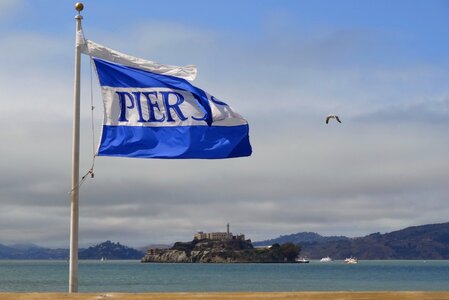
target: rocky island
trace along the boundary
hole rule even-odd
[[[222,232],[208,233],[198,232],[191,242],[178,242],[168,249],[148,249],[147,253],[140,261],[146,263],[156,262],[157,263],[265,263],[294,262],[300,251],[300,246],[292,243],[281,244],[275,244],[269,247],[259,248],[254,248],[250,240],[246,240],[243,235],[234,236],[229,231],[229,223],[227,232]]]

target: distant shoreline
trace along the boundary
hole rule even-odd
[[[387,299],[404,300],[449,300],[449,292],[411,292],[407,291],[393,292],[354,292],[341,291],[337,292],[246,292],[212,293],[77,293],[73,294],[63,293],[0,293],[0,299],[5,300],[50,300],[71,299],[84,300],[103,299],[126,300],[195,300],[199,299],[208,300],[232,300],[239,299],[264,300],[268,299],[283,300],[301,299],[302,300],[332,300],[336,299],[343,300],[383,300]]]

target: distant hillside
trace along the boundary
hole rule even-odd
[[[7,246],[0,244],[0,259],[69,259],[69,249],[51,249],[38,246],[31,244],[20,244],[9,246]],[[105,242],[85,249],[79,249],[79,259],[101,259],[102,257],[106,259],[140,259],[144,256],[144,252],[122,245],[119,243],[114,243],[110,241]]]
[[[116,243],[109,241],[107,241],[100,244],[79,251],[79,259],[102,259],[100,258],[109,259],[141,259],[145,254],[145,253],[129,247],[119,244],[121,243]]]
[[[301,255],[305,255],[317,259],[326,256],[330,256],[335,259],[343,259],[350,256],[355,256],[361,259],[449,259],[449,223],[444,223],[440,224],[436,224],[416,226],[384,234],[374,233],[364,237],[321,243],[303,243]]]
[[[276,243],[281,244],[290,242],[295,244],[314,243],[320,243],[334,241],[348,240],[348,238],[343,236],[322,236],[316,233],[312,232],[301,232],[293,234],[285,235],[281,235],[280,237],[263,241],[254,242],[253,245],[256,246],[270,246]]]
[[[9,246],[5,246],[0,244],[0,259],[67,259],[69,256],[69,249],[51,249],[45,248],[30,244],[25,244]]]

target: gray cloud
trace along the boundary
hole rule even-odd
[[[364,114],[357,117],[356,120],[364,122],[366,121],[371,122],[391,122],[423,123],[427,123],[445,125],[449,125],[449,96],[441,100],[431,100],[414,103],[408,103],[386,107],[374,112]]]

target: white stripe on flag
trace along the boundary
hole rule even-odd
[[[119,52],[96,43],[90,40],[86,40],[82,30],[78,30],[76,37],[76,46],[81,48],[81,52],[87,55],[106,60],[111,62],[141,69],[160,74],[173,76],[192,81],[196,78],[197,72],[196,66],[192,65],[180,66],[166,65],[151,61],[135,57]]]
[[[197,101],[191,93],[187,91],[177,90],[166,88],[125,88],[102,86],[101,90],[104,103],[104,125],[125,126],[169,127],[182,126],[193,126],[206,125],[205,120],[200,120],[204,115]],[[229,106],[207,93],[206,93],[213,116],[213,126],[235,126],[248,124],[246,120]],[[176,106],[177,111],[172,108],[167,108],[161,96],[161,92],[172,92],[182,97],[182,104]],[[176,103],[177,99],[173,94],[167,98],[167,103]],[[141,121],[150,119],[150,113],[153,114],[152,119],[165,121]],[[119,99],[122,92],[126,93],[122,100]],[[170,123],[166,121],[168,114],[172,120]],[[121,114],[127,121],[120,121]],[[181,120],[179,114],[186,118],[186,120]],[[135,99],[138,95],[139,100]],[[222,106],[216,103],[222,103]]]

